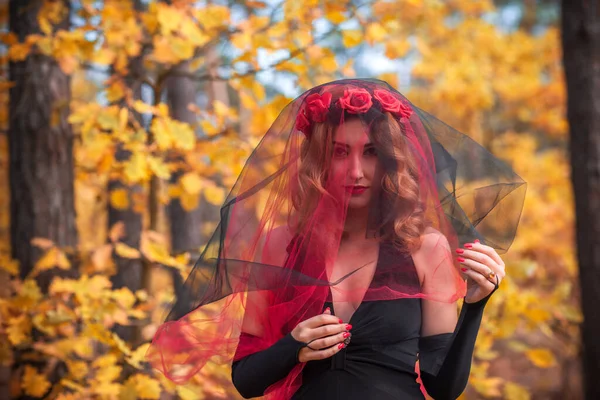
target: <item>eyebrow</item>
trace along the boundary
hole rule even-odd
[[[335,141],[333,141],[333,144],[336,145],[345,146],[347,148],[351,147],[348,144]],[[366,142],[363,147],[366,147],[373,146],[373,143],[371,142]]]

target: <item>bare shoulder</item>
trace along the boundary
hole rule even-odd
[[[278,265],[282,265],[285,259],[286,253],[286,249],[293,236],[287,225],[283,225],[273,229],[262,238],[260,247],[261,249],[261,262]]]
[[[426,277],[429,265],[438,261],[440,261],[447,256],[450,250],[450,246],[448,241],[444,234],[432,227],[427,227],[421,236],[421,247],[412,254],[413,260],[422,286],[426,281]]]
[[[286,254],[286,247],[292,237],[290,230],[284,225],[273,229],[261,237],[255,252],[254,262],[258,263],[282,266],[285,260]],[[265,320],[269,304],[268,291],[248,291],[246,299],[246,313],[243,320],[242,331],[257,336],[261,336],[264,328],[261,321]]]

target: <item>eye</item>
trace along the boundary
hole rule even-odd
[[[347,152],[345,148],[337,146],[334,150],[334,155],[337,156],[343,156],[347,155]]]
[[[377,149],[376,151],[375,147],[370,147],[364,151],[364,154],[374,156],[378,155],[377,154]]]

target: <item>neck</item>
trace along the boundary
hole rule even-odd
[[[368,218],[368,208],[365,207],[364,209],[348,209],[345,221],[344,228],[342,235],[341,242],[354,242],[364,240],[366,233],[367,224]]]

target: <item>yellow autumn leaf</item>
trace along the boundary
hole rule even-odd
[[[129,200],[128,191],[124,188],[121,188],[110,191],[110,204],[115,208],[120,210],[124,210],[129,208]]]
[[[206,44],[211,38],[211,37],[203,33],[199,27],[194,21],[187,17],[182,21],[181,27],[179,31],[180,34],[186,37],[193,46],[202,46]]]
[[[167,64],[172,63],[179,61],[171,47],[171,43],[167,37],[161,36],[155,36],[153,40],[153,47],[152,58],[159,63]]]
[[[41,397],[47,392],[51,385],[47,379],[45,375],[38,373],[37,369],[29,365],[26,364],[21,383],[22,388],[26,394],[35,397]]]
[[[392,60],[404,57],[408,52],[410,50],[411,46],[409,42],[405,40],[388,40],[385,44],[386,49],[385,53],[386,57]]]
[[[146,180],[148,175],[148,169],[147,160],[142,154],[135,152],[125,164],[124,170],[126,179],[130,183],[137,183]]]
[[[164,163],[162,159],[158,158],[159,157],[149,156],[147,162],[148,162],[148,166],[153,173],[159,178],[164,179],[170,179],[171,173],[169,167],[166,163]]]
[[[97,395],[101,398],[118,398],[119,394],[121,393],[121,389],[122,385],[118,383],[109,383],[102,381],[91,385],[93,389],[93,393]]]
[[[8,56],[11,61],[24,61],[27,57],[30,51],[31,47],[30,45],[22,43],[18,43],[11,45],[8,49]]]
[[[112,382],[118,379],[121,373],[122,367],[117,365],[110,365],[97,370],[95,378],[102,383],[107,383]]]
[[[556,365],[556,360],[552,352],[549,349],[538,348],[532,349],[525,351],[526,355],[532,363],[538,367],[543,368],[548,368]]]
[[[31,331],[32,325],[30,319],[25,315],[21,315],[14,318],[8,318],[8,326],[6,329],[10,343],[15,346],[22,344],[28,341]]]
[[[106,97],[109,102],[112,103],[116,102],[123,98],[125,94],[123,83],[121,81],[117,81],[113,83],[107,88],[106,89]]]
[[[96,51],[93,53],[93,57],[91,60],[93,63],[105,65],[109,65],[113,63],[115,58],[116,54],[113,49],[107,48],[103,48]]]
[[[225,198],[225,190],[215,185],[209,185],[203,188],[203,192],[204,198],[210,203],[214,205],[221,206]]]
[[[178,31],[182,22],[184,15],[183,11],[179,9],[175,6],[171,6],[164,3],[157,3],[157,18],[162,34],[165,35]]]
[[[356,46],[360,44],[364,39],[364,35],[362,31],[360,30],[346,30],[342,32],[342,39],[343,43],[346,48],[351,48]]]
[[[382,43],[388,34],[387,30],[379,23],[372,23],[367,26],[366,35],[365,39],[372,45]]]
[[[162,391],[160,383],[156,380],[146,375],[136,374],[134,377],[135,381],[135,385],[138,396],[142,399],[146,399],[155,400],[160,398],[161,391]]]
[[[137,249],[133,248],[122,242],[118,242],[116,243],[115,244],[115,252],[120,256],[124,258],[132,259],[136,259],[140,258],[141,254],[140,253]]]
[[[185,192],[179,196],[179,200],[182,207],[185,211],[191,211],[197,208],[199,204],[200,199],[200,195],[198,194],[192,194]]]
[[[230,23],[230,10],[228,7],[219,5],[210,5],[203,8],[194,9],[193,12],[200,25],[204,32],[212,30],[225,26]]]
[[[504,386],[504,398],[507,400],[530,400],[531,396],[528,390],[524,387],[518,384],[511,382],[507,382]]]
[[[185,39],[175,36],[170,38],[169,42],[172,52],[177,57],[177,61],[182,60],[186,60],[191,59],[194,55],[194,51],[195,47],[194,47],[193,43]]]
[[[145,355],[151,343],[144,343],[131,352],[130,356],[126,357],[126,361],[135,368],[142,369],[142,362],[145,362]]]
[[[65,270],[70,268],[70,263],[65,254],[61,250],[56,247],[54,247],[49,250],[36,262],[35,267],[35,271],[39,272],[42,271],[57,267]]]
[[[134,108],[138,113],[145,114],[147,113],[150,114],[154,112],[154,108],[151,105],[144,102],[140,100],[135,100],[133,106]]]
[[[4,255],[0,254],[0,270],[2,270],[6,272],[10,275],[17,275],[19,272],[19,265],[18,261],[11,259],[8,257]]]
[[[196,195],[199,194],[202,189],[202,185],[203,181],[197,174],[191,172],[185,174],[180,178],[180,182],[185,192]]]

